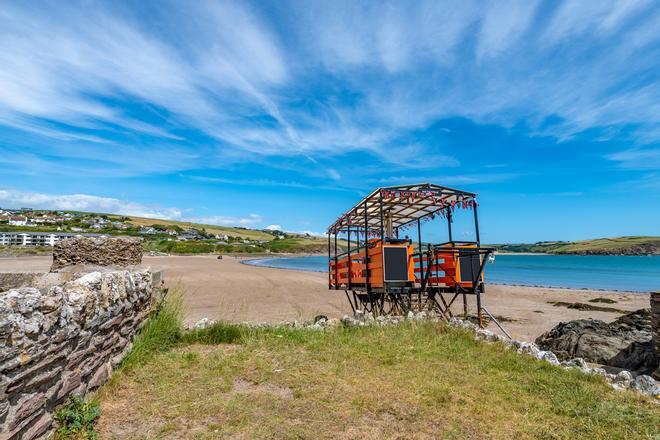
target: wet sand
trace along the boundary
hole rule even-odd
[[[182,291],[186,305],[186,323],[191,324],[205,317],[236,322],[276,322],[312,319],[317,313],[337,318],[350,312],[350,307],[343,291],[328,291],[327,286],[327,275],[320,273],[259,267],[241,264],[241,258],[226,256],[221,260],[214,256],[184,256],[144,257],[143,266],[158,270],[163,270],[167,286]],[[487,285],[483,301],[484,305],[492,314],[514,320],[502,324],[515,338],[526,340],[532,340],[562,321],[585,318],[595,318],[610,322],[618,317],[618,313],[595,311],[584,311],[554,306],[548,302],[589,303],[590,299],[604,297],[615,300],[616,304],[592,304],[630,311],[649,307],[649,294],[498,285]],[[50,268],[51,256],[33,256],[14,258],[0,257],[0,272],[45,272]],[[462,303],[458,298],[453,311],[462,314]],[[474,298],[469,296],[469,307],[473,314],[476,307]]]

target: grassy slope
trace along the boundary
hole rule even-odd
[[[563,254],[590,253],[624,253],[632,249],[646,248],[660,252],[660,237],[638,236],[628,236],[626,237],[608,238],[578,241],[572,242],[543,242],[532,244],[499,244],[494,246],[503,251],[516,252],[541,252]]]
[[[257,230],[245,229],[230,227],[194,223],[147,218],[129,216],[130,220],[129,223],[139,226],[150,226],[154,224],[159,224],[169,226],[173,226],[175,225],[185,229],[188,228],[195,228],[200,229],[204,228],[207,232],[215,234],[226,234],[229,236],[241,237],[246,239],[259,240],[273,240],[273,235]]]
[[[101,438],[172,438],[396,438],[652,438],[660,434],[660,407],[630,392],[614,392],[602,378],[564,370],[517,354],[501,345],[481,343],[465,332],[440,325],[411,323],[396,327],[340,328],[326,332],[283,329],[250,329],[239,326],[218,326],[181,337],[169,317],[163,327],[176,337],[164,338],[152,330],[152,346],[167,350],[151,356],[135,356],[100,394],[102,413],[99,429]]]
[[[269,252],[276,253],[314,253],[327,252],[327,243],[324,239],[312,238],[288,238],[284,239],[273,240],[267,243],[253,246],[244,244],[232,245],[228,245],[218,244],[213,241],[184,241],[180,242],[172,240],[151,240],[143,242],[145,250],[163,252],[174,254],[194,254],[217,253],[265,253]]]

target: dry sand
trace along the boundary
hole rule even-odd
[[[179,287],[183,293],[187,308],[186,323],[193,323],[204,317],[239,322],[275,322],[312,319],[317,313],[337,318],[351,311],[343,291],[328,291],[327,286],[327,275],[319,273],[259,267],[241,264],[241,259],[226,255],[221,261],[215,256],[189,256],[145,257],[142,264],[156,270],[163,270],[167,286],[174,288]],[[495,285],[487,285],[483,302],[492,314],[515,320],[502,324],[515,338],[526,340],[532,340],[562,321],[585,318],[593,318],[610,321],[618,317],[618,313],[576,310],[548,304],[555,301],[589,303],[590,299],[604,297],[616,300],[615,304],[593,304],[627,310],[635,310],[649,307],[649,294]],[[31,256],[33,257],[0,258],[0,272],[39,272],[48,270],[51,262],[50,256]],[[462,304],[458,299],[454,313],[462,313]],[[473,314],[475,307],[474,298],[470,298],[470,308]]]

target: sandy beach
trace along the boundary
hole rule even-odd
[[[311,319],[319,313],[335,318],[351,312],[343,291],[328,291],[326,274],[252,266],[241,263],[242,257],[225,256],[221,261],[211,255],[198,256],[144,256],[143,266],[163,271],[167,286],[182,291],[186,305],[186,323],[191,324],[205,317],[236,322],[276,322]],[[504,323],[505,328],[517,339],[532,340],[562,321],[584,318],[593,318],[610,321],[618,317],[619,313],[596,311],[583,311],[549,304],[553,302],[577,302],[591,304],[589,300],[604,297],[615,300],[614,304],[593,304],[630,311],[649,307],[649,294],[499,285],[487,284],[484,304],[492,314],[508,318],[513,321]],[[33,256],[14,258],[0,257],[0,272],[45,272],[50,268],[51,256]],[[457,301],[454,313],[462,313],[462,305]],[[470,298],[470,309],[475,310],[474,298]]]

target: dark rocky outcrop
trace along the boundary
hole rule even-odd
[[[654,240],[654,242],[635,245],[627,247],[608,249],[609,248],[599,249],[591,249],[582,251],[566,252],[560,252],[563,253],[568,253],[578,255],[624,255],[637,256],[660,255],[660,242]]]
[[[554,352],[561,359],[567,359],[579,357],[591,362],[621,368],[639,373],[646,373],[654,371],[657,366],[652,340],[653,326],[651,318],[651,312],[647,309],[642,309],[622,316],[610,324],[600,320],[590,319],[584,319],[561,323],[551,330],[537,338],[536,342],[540,348]]]
[[[142,243],[140,238],[120,237],[105,238],[95,237],[78,237],[63,240],[55,244],[53,252],[53,263],[51,267],[51,271],[73,266],[81,266],[85,265],[123,267],[141,264],[142,257]]]
[[[656,370],[652,375],[656,380],[660,380],[660,291],[651,293],[650,297],[651,303],[651,311],[653,327],[653,343],[655,352],[656,364],[658,364],[658,368]]]

